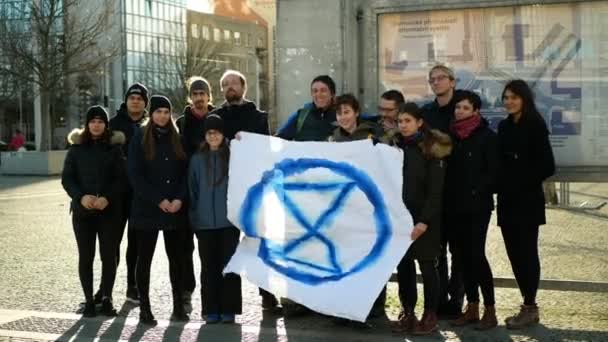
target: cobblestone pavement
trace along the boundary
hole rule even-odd
[[[124,262],[119,267],[114,298],[121,315],[113,320],[83,319],[78,314],[82,297],[77,272],[77,252],[68,211],[69,203],[58,178],[0,176],[0,342],[15,341],[88,339],[98,337],[102,340],[135,340],[278,341],[402,341],[407,337],[391,333],[388,323],[399,313],[395,284],[389,284],[388,318],[373,320],[373,329],[363,330],[334,326],[329,318],[316,315],[302,318],[286,319],[279,315],[265,314],[261,311],[257,289],[245,280],[243,289],[244,314],[237,318],[238,325],[205,326],[200,317],[200,295],[194,295],[192,321],[186,325],[168,322],[171,311],[171,298],[167,261],[162,246],[158,246],[153,265],[151,288],[152,308],[159,321],[157,328],[145,329],[137,324],[138,307],[123,305],[126,281],[126,268]],[[442,321],[438,334],[420,340],[550,341],[555,340],[590,341],[608,341],[608,293],[567,292],[542,290],[539,294],[542,324],[534,328],[516,332],[506,330],[503,325],[489,332],[480,333],[468,328],[455,329]],[[593,214],[554,209],[548,210],[548,224],[542,228],[540,247],[544,278],[608,282],[608,210],[606,206]],[[488,237],[487,251],[495,277],[512,277],[499,229],[494,219]],[[521,300],[517,289],[498,288],[496,292],[497,311],[500,321],[515,312]],[[572,197],[576,200],[608,200],[608,184],[572,184]],[[95,269],[101,269],[97,259]],[[126,243],[122,243],[123,257]],[[195,259],[197,271],[200,263]]]

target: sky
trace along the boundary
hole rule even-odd
[[[212,7],[213,0],[188,0],[188,9],[206,13],[211,13],[213,10],[213,5]]]

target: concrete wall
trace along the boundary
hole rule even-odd
[[[44,176],[61,174],[67,150],[55,150],[57,151],[40,152],[36,151],[14,152],[2,152],[0,155],[1,162],[0,167],[0,173],[6,175],[33,175]]]

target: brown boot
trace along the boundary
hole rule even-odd
[[[405,312],[400,315],[399,319],[392,327],[392,331],[399,333],[399,332],[412,333],[418,323],[418,320],[414,312]]]
[[[417,323],[413,332],[414,335],[428,335],[432,333],[437,330],[438,326],[437,325],[438,320],[436,312],[425,309],[424,313],[421,320]]]
[[[507,329],[520,329],[539,323],[539,310],[537,305],[521,305],[520,312],[516,315],[509,317],[505,320]]]
[[[479,315],[479,303],[468,303],[466,307],[465,312],[457,319],[450,322],[451,326],[464,326],[468,324],[474,323],[479,321],[480,316]]]
[[[491,306],[486,305],[484,311],[483,315],[480,321],[475,327],[476,330],[487,330],[493,328],[497,326],[497,319],[495,310],[495,306],[491,305]]]

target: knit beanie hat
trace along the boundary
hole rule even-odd
[[[195,80],[190,84],[189,92],[191,95],[194,90],[203,91],[208,95],[212,94],[211,93],[209,82],[202,78],[200,78]]]
[[[139,83],[135,83],[129,87],[125,95],[125,102],[126,104],[127,100],[130,95],[140,95],[143,99],[145,103],[146,107],[148,104],[148,90],[143,84]]]
[[[171,113],[172,107],[170,100],[166,97],[161,95],[153,95],[150,99],[150,116],[155,111],[160,108],[167,108]]]
[[[219,115],[215,114],[211,114],[206,117],[204,124],[204,134],[205,134],[210,130],[216,130],[222,133],[223,135],[224,131],[224,122],[222,118]]]
[[[109,116],[107,112],[102,106],[96,105],[91,107],[87,110],[86,117],[86,123],[84,124],[88,125],[89,122],[94,119],[99,119],[103,121],[107,127],[109,123]]]

